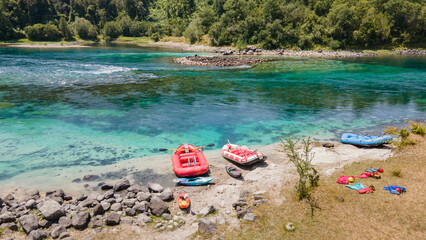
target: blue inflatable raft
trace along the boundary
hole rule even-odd
[[[198,177],[194,178],[179,178],[172,180],[176,183],[183,185],[189,186],[204,185],[210,182],[215,178],[212,177]]]
[[[341,138],[341,142],[355,145],[360,146],[366,146],[370,147],[377,146],[384,144],[391,143],[393,138],[389,135],[375,136],[364,135],[360,135],[349,133],[344,133]]]

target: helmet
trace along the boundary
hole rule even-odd
[[[401,189],[399,188],[394,189],[398,192],[401,192]]]
[[[369,188],[374,191],[375,191],[375,187],[372,185],[370,185]]]
[[[382,173],[384,170],[381,168],[379,168],[378,172]]]
[[[354,178],[353,177],[349,177],[348,180],[350,182],[354,182]]]

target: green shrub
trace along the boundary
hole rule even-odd
[[[135,37],[146,36],[149,28],[149,24],[146,22],[133,21],[130,27],[130,35]]]
[[[29,39],[35,41],[54,41],[59,40],[62,36],[59,30],[55,25],[49,23],[47,24],[36,24],[32,26],[25,27],[25,31]]]
[[[76,17],[75,24],[75,30],[77,34],[81,39],[90,40],[97,40],[98,38],[98,33],[96,27],[93,25],[87,20],[83,18]]]
[[[119,28],[117,24],[116,23],[111,21],[112,22],[107,22],[104,26],[103,31],[104,39],[111,40],[111,39],[115,39],[119,37],[121,33]]]
[[[409,130],[406,128],[399,129],[398,127],[394,127],[390,126],[383,132],[386,133],[396,135],[396,136],[401,137],[401,141],[394,141],[391,143],[395,146],[397,150],[401,150],[407,146],[416,144],[416,142],[408,138],[408,137],[410,134]]]
[[[409,121],[409,125],[408,127],[411,131],[413,133],[418,135],[425,136],[426,134],[426,128],[423,123],[411,121]]]
[[[401,170],[394,170],[393,172],[392,170],[392,175],[396,177],[401,177]]]

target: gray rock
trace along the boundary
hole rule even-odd
[[[115,191],[119,191],[124,190],[130,187],[130,184],[128,180],[126,179],[124,179],[120,181],[115,184],[114,189]]]
[[[59,197],[47,197],[50,198],[52,200],[56,201],[57,202],[61,205],[62,205],[64,201],[63,198]]]
[[[125,199],[121,202],[122,206],[124,206],[130,208],[132,208],[135,204],[137,200],[135,199]]]
[[[18,225],[13,222],[6,222],[8,223],[4,223],[0,225],[0,229],[9,229],[13,231],[17,231],[18,229]]]
[[[163,201],[170,201],[174,199],[173,197],[173,193],[172,189],[168,187],[169,188],[166,188],[161,192],[160,197]]]
[[[26,234],[29,234],[30,232],[39,228],[38,221],[36,217],[34,215],[30,214],[31,215],[25,215],[19,218],[19,222],[22,228]]]
[[[237,218],[239,218],[239,219],[244,217],[248,212],[245,208],[244,210],[241,210],[237,211]]]
[[[340,202],[344,202],[344,197],[339,195],[336,195],[336,199]]]
[[[166,220],[171,220],[172,219],[170,214],[166,213],[163,213],[161,216]]]
[[[115,199],[116,203],[121,203],[123,200],[123,198],[119,197],[118,197]]]
[[[100,204],[96,205],[93,209],[93,214],[94,216],[99,215],[103,215],[105,211],[102,205]]]
[[[142,190],[142,189],[140,185],[135,184],[135,185],[130,186],[127,190],[129,192],[135,193],[136,194],[143,191]]]
[[[122,219],[120,223],[121,224],[125,224],[132,225],[136,222],[132,219]]]
[[[133,211],[134,210],[138,213],[142,213],[148,211],[149,205],[149,203],[145,201],[144,201],[140,203],[136,203],[133,207]]]
[[[31,196],[30,197],[34,199],[34,198],[38,199],[40,196],[40,194],[38,190],[31,190],[27,193]]]
[[[103,220],[102,220],[101,216],[96,216],[94,217],[93,217],[89,223],[88,227],[89,226],[91,228],[103,227],[105,225]]]
[[[141,222],[146,223],[150,223],[152,222],[152,218],[146,214],[141,214],[139,215],[138,216],[138,220]]]
[[[203,234],[207,235],[211,235],[215,233],[217,231],[218,227],[218,226],[209,220],[204,218],[200,218],[198,222],[198,231]]]
[[[256,215],[252,213],[247,213],[246,215],[245,213],[243,220],[246,221],[251,221],[251,222],[255,220],[256,219]]]
[[[99,202],[100,202],[105,199],[104,195],[98,195],[97,199],[95,199]]]
[[[154,227],[155,228],[159,228],[163,226],[163,223],[159,222],[161,223],[157,223]]]
[[[104,194],[104,199],[108,199],[114,197],[114,190],[110,189],[112,190],[110,190]]]
[[[87,212],[79,212],[78,214],[72,217],[72,223],[73,227],[79,230],[85,229],[90,220],[90,214]]]
[[[167,225],[167,229],[172,230],[173,229],[173,225]]]
[[[62,199],[64,198],[65,194],[63,190],[61,189],[57,189],[57,190],[46,192],[46,197],[50,197],[50,198],[54,197],[58,197]]]
[[[334,147],[334,143],[332,143],[326,142],[328,143],[323,143],[322,146],[326,148],[333,148]]]
[[[50,221],[43,219],[42,221],[41,219],[38,223],[39,227],[44,228],[49,228],[52,224],[54,222]]]
[[[84,200],[77,205],[82,208],[87,207],[93,207],[99,204],[99,203],[96,199],[86,198],[88,199]]]
[[[136,211],[134,209],[130,208],[126,208],[124,211],[127,217],[128,216],[135,216],[136,215]]]
[[[113,189],[113,186],[109,184],[105,184],[101,186],[102,191],[103,190],[106,190]]]
[[[121,203],[115,203],[111,205],[110,209],[113,211],[121,211],[122,210],[122,206]]]
[[[58,222],[58,224],[64,226],[66,228],[68,228],[72,226],[72,222],[71,219],[66,216],[64,216],[60,218]]]
[[[4,199],[0,198],[0,209],[1,207],[2,206],[4,201],[2,200]]]
[[[104,211],[110,210],[109,209],[111,206],[111,204],[107,202],[103,201],[102,203],[101,201],[101,206],[103,207]]]
[[[179,224],[181,225],[185,224],[185,220],[181,219],[180,221],[179,219]]]
[[[6,212],[0,215],[0,223],[16,222],[15,221],[16,219],[14,215],[10,212]]]
[[[156,183],[148,182],[148,189],[150,193],[161,193],[163,191],[163,187],[160,184]]]
[[[70,236],[68,232],[64,232],[60,234],[59,239],[64,239],[70,237]]]
[[[28,209],[32,209],[36,208],[36,201],[33,199],[31,199],[27,201],[25,205],[26,208]]]
[[[226,220],[221,216],[218,216],[216,219],[216,223],[220,225],[226,224]]]
[[[86,200],[88,196],[84,194],[80,194],[76,196],[76,200],[78,201],[82,201]]]
[[[240,193],[239,197],[242,198],[247,198],[250,194],[251,192],[248,190],[242,190]]]
[[[70,195],[66,195],[63,197],[64,201],[71,201],[72,200],[72,196]]]
[[[234,209],[238,210],[237,207],[241,207],[240,208],[248,205],[247,204],[246,202],[238,201],[240,202],[233,203],[232,206]]]
[[[31,240],[40,240],[45,239],[47,238],[47,234],[43,231],[39,229],[32,231],[31,232],[28,237]]]
[[[199,216],[200,214],[203,218],[204,217],[209,214],[212,213],[214,213],[216,209],[215,208],[214,206],[210,204],[211,205],[209,205],[201,210],[199,213]]]
[[[137,200],[141,202],[144,201],[149,201],[151,197],[151,193],[145,192],[140,192],[138,193],[137,194]]]
[[[125,197],[127,199],[132,199],[136,197],[136,194],[132,192],[128,192]]]
[[[118,225],[120,222],[120,214],[115,212],[112,212],[108,214],[106,220],[106,224],[111,226],[112,225]]]
[[[38,209],[42,214],[45,218],[45,219],[55,221],[59,219],[60,217],[65,215],[65,212],[62,206],[57,202],[53,200],[47,200],[47,201],[40,203],[37,207]]]
[[[15,200],[14,196],[12,194],[8,194],[4,199],[4,201],[8,201]]]
[[[62,233],[66,232],[66,228],[64,226],[60,225],[57,225],[53,227],[51,232],[50,234],[54,239],[59,238]]]
[[[168,205],[162,200],[158,197],[155,196],[151,198],[150,204],[149,206],[151,210],[151,213],[155,215],[156,216],[160,216],[164,213],[168,212]]]

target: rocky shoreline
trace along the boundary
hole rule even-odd
[[[327,58],[349,58],[368,57],[380,55],[378,52],[374,52],[336,51],[326,51],[320,50],[316,51],[310,50],[288,50],[284,49],[268,50],[262,49],[254,46],[250,46],[245,49],[241,50],[217,50],[215,53],[222,55],[239,55],[237,56],[246,55],[252,55],[281,56],[304,57]],[[390,52],[384,53],[381,55],[426,55],[426,51],[419,49],[406,49],[402,50],[397,50]]]
[[[270,60],[263,58],[258,58],[236,57],[229,57],[207,56],[208,57],[200,56],[196,55],[194,56],[189,56],[176,58],[172,59],[177,63],[185,65],[200,66],[213,66],[226,67],[237,66],[250,65],[259,63],[264,62]]]
[[[16,231],[21,231],[28,235],[28,239],[37,240],[49,238],[70,240],[74,239],[70,233],[72,229],[80,231],[87,229],[93,229],[97,232],[101,232],[103,228],[122,224],[131,225],[138,228],[146,226],[159,232],[175,230],[186,224],[185,216],[192,211],[183,211],[177,210],[172,213],[167,202],[174,201],[174,191],[170,188],[166,188],[156,183],[148,183],[148,191],[143,191],[142,187],[136,184],[132,185],[125,179],[118,182],[113,186],[108,184],[102,186],[103,193],[80,194],[75,196],[66,195],[62,188],[41,194],[36,190],[28,193],[30,197],[18,200],[11,194],[0,200],[0,231],[0,238],[5,239],[12,239],[1,235],[9,235]],[[252,212],[255,207],[269,201],[264,197],[265,191],[251,192],[247,190],[242,190],[237,202],[232,203],[232,207],[236,212],[237,218],[243,221],[253,221],[257,218]],[[205,217],[216,212],[214,204],[209,204],[198,212],[197,228],[200,233],[208,235],[215,234],[219,225],[227,223],[223,217],[217,217],[215,223]],[[85,235],[84,239],[91,239],[92,235]]]

